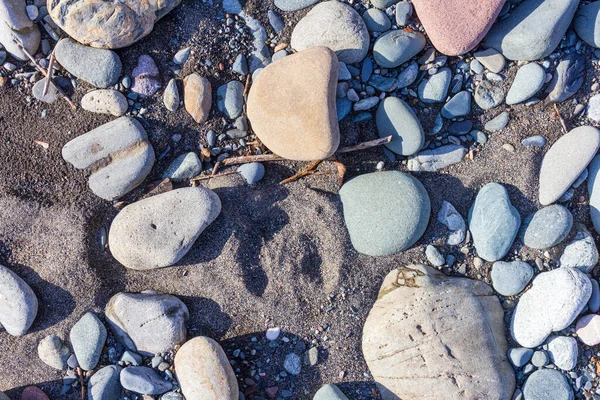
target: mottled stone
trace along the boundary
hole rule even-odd
[[[552,336],[547,341],[548,352],[552,363],[559,368],[566,371],[572,370],[577,365],[578,351],[577,341],[573,337],[559,336]]]
[[[148,55],[141,55],[138,59],[137,65],[132,72],[133,84],[131,88],[131,91],[143,97],[149,97],[155,94],[161,86],[161,82],[159,76],[159,71],[153,59]]]
[[[188,152],[180,155],[168,166],[163,173],[162,177],[171,179],[173,181],[181,181],[195,177],[202,171],[202,163],[196,153],[192,152]]]
[[[467,149],[461,145],[449,144],[438,148],[425,150],[412,157],[408,161],[407,166],[410,171],[418,172],[419,171],[434,172],[462,161],[463,157],[467,153]]]
[[[523,395],[525,400],[573,400],[574,396],[571,388],[567,380],[563,374],[556,370],[542,369],[533,372],[526,381],[523,387]]]
[[[599,258],[599,254],[593,237],[583,224],[577,224],[577,233],[574,239],[566,246],[560,259],[560,263],[561,267],[574,268],[578,269],[586,273],[590,273],[596,265]]]
[[[128,109],[128,104],[127,100],[123,94],[115,90],[105,89],[99,89],[88,93],[82,98],[81,103],[82,108],[85,110],[96,113],[113,115],[118,117],[124,115]]]
[[[5,329],[7,333],[13,336],[21,336],[25,334],[31,326],[36,317],[38,309],[38,301],[36,296],[33,291],[27,283],[8,268],[0,265],[0,325]]]
[[[49,335],[40,341],[37,349],[39,358],[46,364],[58,370],[67,370],[67,361],[71,354],[71,353],[67,345],[56,335]]]
[[[184,86],[184,103],[186,111],[188,112],[197,123],[203,123],[208,119],[212,103],[212,90],[210,82],[206,78],[202,77],[196,73],[192,73],[185,78],[183,82]]]
[[[552,205],[541,209],[528,218],[525,222],[523,241],[526,246],[535,249],[546,249],[555,246],[563,241],[569,233],[573,225],[573,217],[570,211],[566,208],[560,205]]]
[[[179,107],[180,100],[179,91],[177,87],[177,82],[175,79],[171,79],[168,83],[163,94],[163,102],[168,110],[173,112],[177,110]]]
[[[585,57],[577,53],[573,53],[566,56],[558,65],[551,81],[546,90],[549,94],[548,95],[547,100],[551,102],[563,102],[575,94],[581,87],[583,85],[586,62]]]
[[[89,379],[87,388],[88,390],[88,400],[113,400],[120,397],[122,389],[119,378],[122,368],[116,365],[110,365],[99,370]]]

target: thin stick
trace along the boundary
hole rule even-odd
[[[312,174],[316,172],[314,169],[320,164],[321,160],[318,160],[313,162],[305,169],[300,171],[294,175],[280,182],[281,185],[293,182],[305,176]]]
[[[217,178],[233,174],[237,173],[237,171],[231,171],[216,175],[199,176],[191,179],[190,178],[190,182],[194,182],[211,179],[213,178]]]
[[[37,69],[47,78],[48,78],[48,74],[39,64],[27,50],[18,41],[14,40],[14,42],[26,55],[32,62]],[[60,87],[61,86],[55,85],[56,88],[58,92],[69,104],[74,111],[76,107],[76,106],[68,97]]]
[[[49,89],[50,83],[52,81],[53,77],[53,69],[55,57],[54,56],[54,49],[51,54],[49,63],[48,68],[48,76],[46,80],[43,92],[43,96],[47,96],[46,95]]]
[[[374,147],[388,143],[392,141],[392,135],[386,137],[357,144],[357,145],[345,147],[338,150],[337,153],[345,153],[363,150],[369,148]]]
[[[569,132],[568,131],[566,127],[565,123],[559,111],[556,103],[554,103],[554,107],[557,115],[561,124],[562,127],[565,134]]]
[[[83,370],[78,366],[76,370],[77,374],[79,377],[81,388],[81,390],[82,400],[84,400],[86,399],[85,392],[85,385],[83,373]]]
[[[247,74],[243,96],[246,96],[248,94],[250,87],[250,80],[251,74]]]

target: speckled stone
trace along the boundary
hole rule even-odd
[[[555,246],[563,241],[569,233],[573,225],[573,218],[571,212],[566,208],[560,205],[553,205],[542,208],[526,219],[523,240],[524,244],[528,247],[535,249],[546,249]]]
[[[493,264],[491,275],[494,289],[503,296],[514,296],[522,291],[533,277],[533,268],[528,263],[521,261],[506,262],[498,261]]]
[[[99,361],[107,336],[107,331],[103,324],[95,314],[88,312],[82,316],[80,320],[73,326],[70,332],[70,339],[73,350],[81,368],[87,371],[95,368]]]

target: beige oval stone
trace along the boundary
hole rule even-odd
[[[175,369],[182,392],[187,400],[237,400],[239,396],[238,384],[233,370],[221,346],[211,338],[201,336],[191,339],[182,346],[177,353],[174,360]]]
[[[202,77],[196,73],[192,73],[185,78],[183,82],[184,86],[184,103],[186,111],[188,112],[197,123],[203,123],[208,119],[212,103],[212,90],[210,82],[206,78]]]
[[[547,152],[541,164],[539,182],[539,200],[542,205],[548,205],[554,203],[566,192],[592,160],[600,146],[600,131],[592,126],[581,126],[572,130],[557,140]]]
[[[127,100],[123,94],[115,90],[107,89],[100,89],[88,93],[82,98],[81,103],[82,108],[88,111],[96,113],[113,115],[118,117],[123,115],[127,112],[128,106]]]
[[[333,154],[338,148],[340,137],[335,103],[338,68],[338,61],[333,51],[324,47],[314,47],[286,57],[267,66],[259,75],[251,88],[247,104],[247,114],[256,135],[272,152],[284,158],[305,161],[325,159]]]

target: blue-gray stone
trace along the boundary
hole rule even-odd
[[[184,400],[184,398],[182,394],[178,392],[174,391],[173,391],[163,394],[160,398],[160,400]],[[243,394],[240,392],[239,400],[244,400]]]
[[[189,56],[191,51],[191,47],[187,47],[183,49],[182,49],[177,52],[173,58],[173,62],[178,65],[183,65],[187,60]]]
[[[508,354],[507,354],[510,361],[515,367],[521,367],[528,363],[532,356],[534,351],[532,349],[520,347],[521,348],[513,348],[509,349]]]
[[[380,9],[385,10],[395,4],[399,0],[370,0],[371,4],[375,7]]]
[[[293,375],[299,375],[301,371],[302,363],[300,356],[294,353],[290,353],[285,357],[284,362],[284,367],[287,372]]]
[[[319,389],[315,394],[312,400],[349,400],[338,387],[332,384],[327,384]]]
[[[128,350],[126,351],[125,351],[121,357],[121,361],[124,362],[128,363],[135,366],[140,365],[141,365],[143,361],[142,357],[138,354]]]
[[[338,67],[338,81],[344,81],[351,80],[352,76],[345,63],[341,62],[339,62]]]
[[[353,122],[356,123],[370,120],[374,117],[373,116],[370,112],[364,111],[357,113],[352,119]],[[384,153],[386,150],[388,149],[384,149]]]
[[[441,266],[445,264],[445,258],[441,253],[436,247],[432,245],[428,245],[426,248],[425,253],[427,259],[430,264],[437,267]]]
[[[424,143],[425,138],[423,130],[419,121],[411,107],[402,100],[396,97],[386,97],[379,105],[376,114],[376,124],[378,133],[381,138],[392,135],[392,141],[384,145],[395,153],[401,155],[411,155],[420,150]]]
[[[256,162],[244,164],[238,167],[237,172],[241,174],[248,184],[254,184],[261,180],[264,177],[265,171],[263,164]]]
[[[312,5],[318,2],[318,0],[275,0],[275,6],[284,11],[295,11],[303,9]]]
[[[385,68],[394,68],[399,66],[419,53],[424,47],[426,43],[426,39],[421,33],[402,30],[395,30],[382,34],[376,41],[373,48],[373,56],[377,64]]]
[[[470,132],[473,126],[473,122],[470,120],[466,120],[462,121],[457,121],[452,123],[448,128],[448,133],[452,134],[453,135],[464,135]]]
[[[136,393],[150,395],[159,395],[169,391],[174,387],[170,382],[163,379],[157,371],[149,367],[137,366],[132,366],[122,370],[120,374],[120,380],[121,386],[125,389]]]
[[[394,78],[386,78],[380,75],[372,75],[368,82],[369,85],[380,91],[387,92],[392,91],[397,88],[398,80]]]
[[[179,156],[167,167],[162,176],[163,179],[168,178],[176,182],[192,178],[198,175],[202,170],[202,163],[195,152],[188,152],[190,153],[185,153]]]
[[[223,0],[223,8],[227,13],[232,14],[236,14],[236,15],[241,13],[243,9],[239,0]]]
[[[551,81],[546,91],[549,92],[547,99],[552,102],[563,102],[575,94],[581,87],[583,85],[586,62],[585,57],[577,53],[572,53],[563,58],[558,65]]]
[[[585,41],[589,45],[595,48],[600,48],[600,3],[596,2],[592,2],[580,8],[573,20],[575,30],[579,37]]]
[[[505,111],[504,111],[489,121],[484,125],[484,129],[490,132],[498,131],[504,129],[507,125],[509,121],[509,113]]]
[[[482,258],[490,262],[496,261],[504,257],[509,250],[518,232],[521,221],[520,217],[516,209],[512,206],[506,190],[503,186],[497,183],[489,183],[480,190],[469,212],[468,221],[474,244],[478,255]]]
[[[481,62],[476,59],[473,59],[469,64],[470,69],[473,73],[478,74],[482,73],[485,69]]]
[[[464,116],[469,114],[471,109],[471,93],[467,91],[461,91],[449,100],[443,107],[441,111],[441,115],[445,118],[450,119],[455,118],[460,116]]]
[[[384,32],[388,31],[391,27],[391,22],[389,18],[385,12],[376,8],[371,8],[364,12],[362,16],[363,19],[367,28],[370,32]]]
[[[401,89],[409,86],[414,83],[418,76],[419,72],[419,68],[417,63],[413,62],[406,67],[398,76],[398,84],[397,89]]]
[[[488,139],[487,135],[483,132],[479,130],[475,130],[470,133],[473,139],[474,140],[478,143],[480,144],[484,144],[486,143]]]
[[[268,19],[271,26],[275,33],[279,33],[284,30],[285,26],[285,24],[281,18],[277,13],[272,10],[268,10]]]
[[[105,327],[95,314],[88,312],[82,316],[80,320],[73,326],[70,332],[70,339],[73,350],[81,368],[87,371],[94,369],[98,363],[107,337],[107,332]]]
[[[573,225],[573,218],[571,212],[566,208],[557,204],[542,208],[526,219],[524,223],[524,228],[523,243],[528,247],[535,249],[546,249],[555,246],[563,241],[568,235]]]
[[[529,63],[519,68],[506,97],[506,104],[511,105],[521,103],[531,98],[541,89],[545,82],[546,74],[544,68],[540,65],[536,63]]]
[[[217,102],[219,110],[225,114],[228,118],[233,119],[237,118],[243,112],[243,99],[244,85],[238,81],[231,81],[219,87],[217,91]]]
[[[535,351],[532,357],[531,361],[534,366],[540,368],[548,364],[549,358],[546,352],[538,350],[539,351]]]
[[[114,365],[110,365],[99,370],[89,379],[87,388],[88,390],[88,400],[114,400],[120,398],[122,389],[120,382],[121,367]]]
[[[408,25],[410,19],[413,13],[413,7],[411,3],[407,1],[400,1],[396,6],[395,13],[395,17],[396,25],[400,27]]]
[[[588,303],[589,310],[593,313],[597,313],[600,309],[600,286],[597,280],[593,279],[590,279],[592,286],[592,293]]]
[[[419,84],[418,91],[418,95],[421,100],[426,103],[433,103],[445,101],[452,78],[452,73],[450,69],[446,67],[440,69],[437,73],[433,75],[428,79],[424,80]]]
[[[501,84],[501,82],[493,82],[486,80],[479,82],[476,88],[474,95],[474,99],[477,105],[484,110],[488,110],[498,106],[504,101],[505,94]]]
[[[460,145],[449,144],[437,148],[424,150],[412,157],[408,161],[407,166],[410,171],[422,171],[433,172],[459,162],[461,161],[467,152],[466,148]]]
[[[361,71],[360,77],[361,75],[361,81],[363,82],[367,82],[371,76],[372,75],[373,67],[373,63],[371,59],[372,58],[367,57],[363,60],[362,64]]]
[[[417,179],[406,173],[394,170],[360,175],[350,180],[341,187],[340,192],[345,222],[354,248],[361,253],[373,256],[382,256],[394,254],[406,250],[419,240],[425,231],[428,224],[430,213],[430,202],[428,194],[423,186]]]
[[[565,248],[560,258],[560,263],[561,267],[574,268],[586,273],[591,273],[591,272],[598,262],[599,257],[599,253],[594,240],[590,233],[583,224],[577,224],[577,232],[573,241],[569,242]]]
[[[337,117],[338,121],[340,121],[348,115],[352,110],[352,105],[353,107],[352,101],[351,101],[347,98],[342,98],[340,99],[336,99],[336,109]]]
[[[232,70],[237,73],[241,75],[246,75],[248,72],[248,66],[246,57],[242,54],[240,52],[236,58],[232,66]]]
[[[523,386],[523,391],[524,399],[529,400],[573,400],[574,396],[573,392],[565,376],[560,371],[549,369],[539,369],[541,370],[534,371],[528,378]]]
[[[207,134],[207,142],[208,146],[212,148],[213,147],[216,145],[217,137],[217,135],[215,131],[213,130],[209,130]]]
[[[272,58],[272,62],[274,62],[287,56],[288,54],[288,52],[284,49],[282,49],[275,53]]]
[[[524,146],[527,146],[542,147],[546,145],[547,141],[545,137],[540,135],[534,135],[536,136],[531,136],[523,139],[521,142]]]
[[[531,61],[543,58],[551,54],[560,42],[571,22],[579,4],[579,0],[526,0],[513,9],[509,17],[498,21],[492,27],[484,40],[484,45],[495,49],[502,53],[505,57],[511,60],[524,60]]]
[[[500,261],[496,261],[492,267],[491,276],[494,289],[503,296],[515,296],[523,290],[533,277],[533,268],[528,263],[521,261],[506,262]]]
[[[346,66],[348,70],[351,74],[353,76],[359,76],[361,71],[360,70],[360,69],[354,66],[346,64]]]

